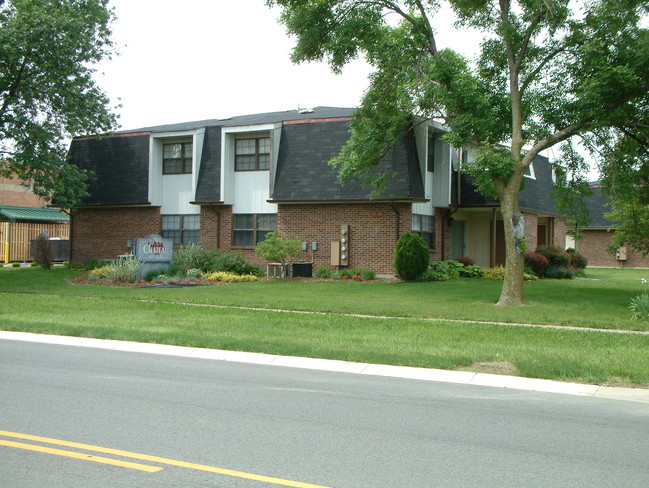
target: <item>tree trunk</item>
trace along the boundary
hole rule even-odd
[[[524,278],[525,226],[524,219],[519,209],[518,198],[520,187],[520,178],[513,176],[500,193],[501,209],[503,219],[505,238],[505,251],[506,255],[505,268],[505,275],[501,295],[497,305],[522,305],[524,301]]]

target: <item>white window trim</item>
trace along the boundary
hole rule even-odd
[[[221,135],[221,172],[220,193],[222,201],[227,205],[233,205],[235,189],[234,185],[235,171],[234,167],[235,161],[235,140],[238,135],[250,135],[250,133],[268,133],[271,140],[271,155],[270,184],[269,195],[272,195],[272,187],[274,180],[275,168],[277,167],[278,149],[282,126],[281,122],[272,124],[264,124],[245,126],[241,126],[223,127]]]
[[[196,130],[153,133],[150,135],[149,148],[149,185],[148,189],[149,201],[154,206],[162,206],[163,201],[162,188],[162,164],[163,156],[162,147],[166,139],[191,138],[193,143],[192,160],[192,194],[195,195],[198,182],[198,178],[200,167],[200,161],[203,149],[203,145],[205,128],[201,128]],[[201,210],[197,208],[197,214]]]

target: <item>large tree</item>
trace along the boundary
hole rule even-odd
[[[455,52],[437,44],[435,27],[439,21],[436,16],[440,3],[436,0],[268,0],[267,4],[281,7],[281,20],[297,41],[291,57],[296,62],[326,59],[334,71],[340,71],[347,62],[362,55],[375,70],[367,90],[351,122],[351,139],[332,163],[338,165],[341,178],[360,177],[379,186],[386,185],[386,176],[375,176],[376,162],[415,120],[439,120],[451,130],[445,138],[456,147],[474,147],[479,155],[475,161],[465,166],[482,190],[494,193],[499,199],[504,222],[506,246],[506,275],[499,304],[522,304],[525,241],[523,216],[519,208],[518,197],[526,170],[540,152],[561,143],[570,149],[573,139],[602,128],[622,128],[636,124],[647,101],[649,58],[647,30],[641,27],[641,17],[647,13],[647,0],[446,0],[458,17],[458,37],[465,26],[481,29],[485,35],[476,59],[471,63]]]
[[[606,216],[613,221],[615,232],[612,237],[611,252],[622,245],[628,245],[644,255],[649,254],[649,117],[636,128],[627,127],[622,130],[608,129],[593,135],[598,144],[591,145],[599,149],[598,153],[604,194],[610,201],[609,212]]]
[[[109,100],[93,80],[94,64],[110,56],[112,48],[110,25],[114,14],[107,7],[108,0],[0,0],[0,174],[7,176],[15,175],[32,188],[34,193],[65,208],[73,206],[86,192],[86,175],[67,161],[67,147],[71,136],[105,132],[115,127],[116,119],[109,108]]]

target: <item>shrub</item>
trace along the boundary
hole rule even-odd
[[[235,273],[227,272],[216,272],[205,275],[205,278],[209,281],[213,281],[229,283],[236,283],[257,281],[257,276],[250,274],[246,274],[240,275]]]
[[[425,271],[421,276],[417,278],[417,281],[447,281],[451,279],[449,274],[442,272],[434,271],[430,270]]]
[[[428,247],[419,234],[407,233],[401,235],[395,247],[393,264],[400,279],[407,280],[415,280],[421,276],[428,268],[429,262],[429,254]]]
[[[587,264],[587,260],[584,256],[579,253],[569,253],[570,261],[570,267],[576,270],[582,270],[586,268]]]
[[[83,268],[88,271],[102,266],[103,262],[98,259],[94,258],[88,258],[84,260],[83,264]]]
[[[455,258],[454,260],[464,265],[465,266],[470,266],[475,265],[475,260],[467,256],[463,256],[461,257]]]
[[[53,253],[48,240],[45,236],[41,234],[35,241],[35,251],[34,261],[40,266],[45,269],[51,269],[53,262]]]
[[[332,278],[334,274],[331,268],[330,268],[326,266],[319,266],[315,271],[315,276],[322,279],[330,279]]]
[[[649,320],[649,293],[645,292],[632,299],[629,308],[631,310],[633,319],[644,320]]]
[[[538,276],[543,276],[550,263],[547,257],[542,254],[533,252],[526,252],[524,256],[525,264],[526,268],[528,267],[531,269],[532,273]]]
[[[153,281],[157,278],[162,276],[166,276],[168,273],[168,268],[156,268],[158,269],[153,269],[149,271],[145,274],[143,279],[148,282]]]
[[[570,257],[567,252],[566,252],[557,246],[551,245],[545,245],[537,247],[536,252],[545,256],[548,260],[550,265],[558,267],[562,266],[567,268],[570,264]]]
[[[504,280],[505,272],[505,268],[501,266],[497,266],[495,267],[487,268],[485,271],[484,278],[492,280]]]
[[[470,265],[466,265],[458,270],[461,277],[470,278],[482,278],[484,275],[484,270],[480,266]]]
[[[205,252],[204,248],[198,244],[192,243],[186,246],[182,246],[174,250],[173,257],[170,266],[174,269],[182,273],[186,273],[190,269],[199,268],[202,261],[202,257]]]
[[[430,270],[435,273],[442,273],[448,275],[449,279],[454,279],[460,277],[460,271],[464,266],[457,261],[453,260],[449,260],[445,261],[433,261],[430,265]]]
[[[560,266],[550,265],[545,273],[545,278],[562,279],[573,279],[575,276],[574,271],[569,268],[565,266]]]
[[[20,267],[20,263],[18,262],[14,262],[10,264],[12,265],[10,266],[15,267]]]
[[[246,275],[251,274],[258,277],[262,277],[266,274],[265,271],[257,266],[252,265],[242,254],[234,252],[221,254],[212,261],[210,270],[212,273],[217,272],[228,272],[240,275]]]
[[[110,265],[106,265],[101,267],[90,270],[89,275],[89,276],[94,277],[99,277],[103,278],[107,275],[111,268],[111,266]]]
[[[276,230],[267,234],[264,240],[258,244],[255,250],[257,255],[268,261],[281,263],[282,265],[286,264],[286,260],[291,257],[299,255],[302,251],[301,244],[301,240],[282,236]],[[282,275],[284,272],[284,266],[282,266]]]
[[[129,255],[122,258],[110,265],[110,268],[106,274],[106,278],[118,282],[124,282],[131,283],[135,282],[137,272],[143,263],[133,255]]]

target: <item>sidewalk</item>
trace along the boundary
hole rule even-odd
[[[395,366],[310,358],[280,356],[257,353],[239,352],[132,342],[48,335],[17,332],[0,331],[0,339],[112,350],[236,362],[273,366],[287,367],[388,377],[452,383],[521,390],[564,394],[649,403],[649,389],[635,388],[622,388],[576,383],[568,383],[549,380],[469,372]]]

